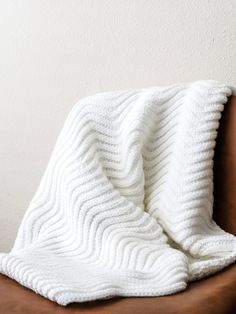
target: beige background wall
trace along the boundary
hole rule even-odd
[[[46,165],[56,138],[67,113],[75,102],[83,96],[100,91],[176,83],[176,82],[210,78],[236,85],[236,0],[75,0],[0,0],[0,251],[6,251],[11,248],[21,219],[35,191]]]

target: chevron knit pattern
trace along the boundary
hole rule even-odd
[[[172,294],[185,289],[188,282],[212,274],[236,260],[236,238],[220,229],[212,219],[213,197],[213,158],[218,126],[224,104],[233,92],[233,88],[213,81],[199,81],[194,83],[150,88],[138,90],[104,93],[85,98],[73,107],[60,134],[42,181],[23,219],[12,251],[8,254],[2,253],[0,257],[0,272],[8,276],[45,297],[62,305],[74,302],[81,302],[118,296],[158,296]]]

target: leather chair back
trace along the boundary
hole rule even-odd
[[[226,104],[220,121],[220,125],[216,142],[214,165],[214,209],[213,216],[218,225],[226,231],[236,235],[236,96],[232,96]]]

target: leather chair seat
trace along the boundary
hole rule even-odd
[[[117,298],[108,300],[84,303],[80,304],[71,304],[66,307],[60,306],[36,294],[32,291],[20,285],[16,282],[0,274],[0,314],[70,314],[139,314],[155,314],[159,313],[166,314],[232,314],[236,313],[236,265],[232,265],[225,270],[215,275],[205,279],[191,283],[186,290],[174,295],[161,297],[139,298]]]

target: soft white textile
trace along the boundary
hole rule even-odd
[[[234,88],[212,81],[200,81],[193,83],[126,91],[103,93],[83,99],[73,107],[60,134],[49,163],[40,185],[24,216],[12,251],[8,254],[0,254],[0,272],[49,299],[64,305],[73,302],[80,302],[117,296],[157,296],[171,294],[185,289],[188,282],[212,274],[236,260],[236,238],[220,229],[212,219],[213,197],[213,159],[215,142],[223,105],[232,93]]]

